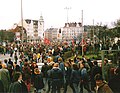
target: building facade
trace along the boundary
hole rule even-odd
[[[38,41],[44,39],[44,20],[42,16],[41,15],[39,20],[38,20],[24,19],[23,22],[23,27],[26,31],[26,36],[27,34],[26,38],[27,36],[27,41]],[[18,26],[21,26],[21,22],[20,23],[19,21]]]
[[[51,41],[56,41],[57,40],[58,28],[48,28],[50,29],[46,29],[44,35],[45,33],[45,37],[43,37]]]
[[[62,37],[62,39],[65,40],[70,40],[76,38],[77,38],[82,35],[82,27],[81,23],[71,22],[73,23],[65,23],[65,25],[62,29],[61,27]]]
[[[45,31],[45,38],[46,38],[52,41],[52,40],[56,41],[59,40],[60,41],[65,40],[69,40],[76,39],[82,35],[82,27],[81,23],[78,23],[75,22],[71,23],[65,23],[65,26],[60,28],[50,28]]]

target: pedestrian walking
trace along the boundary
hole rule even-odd
[[[80,80],[80,72],[77,64],[73,64],[73,68],[70,79],[71,82],[73,87],[72,86],[73,93],[79,93],[79,88],[78,88]]]
[[[105,81],[104,83],[104,78],[103,80],[102,75],[98,74],[95,76],[96,86],[96,93],[113,93],[111,89]]]
[[[114,77],[111,78],[108,82],[109,87],[112,89],[113,93],[120,93],[120,65],[119,63],[119,67],[116,69]]]
[[[41,92],[44,87],[43,76],[43,75],[38,68],[35,68],[34,71],[35,75],[33,83],[33,85],[36,89],[36,93],[43,93]]]
[[[51,93],[57,93],[55,92],[60,93],[62,93],[60,91],[61,87],[63,84],[62,79],[63,81],[63,73],[61,69],[59,68],[59,64],[57,63],[56,62],[53,66],[53,67],[50,72],[50,77],[52,81],[51,86],[52,84],[52,89]]]
[[[28,93],[27,87],[22,79],[22,73],[20,72],[15,72],[13,75],[13,80],[11,81],[13,81],[10,86],[9,88],[9,92],[7,93]]]
[[[70,79],[72,71],[71,65],[68,60],[66,63],[65,61],[65,77],[64,88],[64,92],[62,93],[67,93],[67,89],[68,85],[73,89],[73,87]]]
[[[0,79],[2,82],[4,86],[4,91],[5,93],[8,92],[9,87],[10,83],[10,76],[9,72],[2,63],[1,66],[2,68],[0,70]]]

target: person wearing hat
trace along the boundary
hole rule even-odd
[[[104,80],[102,76],[103,75],[98,74],[95,76],[96,86],[96,93],[113,93],[111,89],[105,81],[104,83]]]
[[[39,69],[40,68],[35,68],[34,71],[35,76],[34,79],[33,83],[34,81],[33,85],[36,89],[36,91],[37,93],[41,93],[41,92],[44,87],[43,76]]]

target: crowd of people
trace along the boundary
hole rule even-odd
[[[46,93],[61,93],[61,89],[63,88],[63,93],[69,93],[67,92],[68,88],[68,85],[71,89],[73,93],[84,93],[84,89],[89,93],[119,93],[120,91],[120,85],[119,87],[120,82],[119,77],[120,79],[120,65],[115,69],[114,70],[112,65],[108,63],[108,59],[105,59],[104,64],[105,71],[106,72],[102,72],[102,67],[100,67],[96,59],[92,58],[87,58],[83,55],[81,58],[77,55],[75,54],[74,58],[64,59],[63,54],[65,52],[71,49],[70,48],[70,47],[65,44],[64,46],[53,44],[55,45],[48,46],[40,44],[33,44],[26,43],[18,45],[16,44],[11,44],[7,46],[6,51],[4,55],[7,53],[11,55],[10,56],[9,60],[5,59],[4,62],[0,61],[0,93],[30,93],[31,91],[31,86],[35,88],[34,92],[37,93],[43,93],[43,91]],[[40,62],[45,64],[40,69],[37,63],[41,63]],[[13,56],[14,60],[10,60]],[[102,78],[103,74],[104,73],[104,78],[103,76]]]

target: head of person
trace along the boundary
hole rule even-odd
[[[52,60],[52,58],[50,57],[49,58],[48,56],[47,61],[49,64]]]
[[[77,64],[73,64],[73,69],[75,70],[79,70],[79,68]]]
[[[22,73],[20,72],[15,72],[13,75],[13,82],[21,81],[22,79]]]
[[[11,58],[9,58],[9,61],[11,61]]]
[[[53,67],[59,68],[57,67],[59,67],[59,63],[54,63]]]
[[[104,64],[108,64],[108,59],[105,58],[104,63]]]
[[[8,62],[7,59],[6,60],[5,58],[4,63],[8,64],[6,63]]]
[[[71,65],[69,61],[65,62],[65,67],[71,67]]]
[[[96,74],[94,78],[96,82],[96,85],[99,86],[102,84],[104,79],[103,79],[102,75],[98,74]]]
[[[96,60],[93,62],[96,67],[98,64],[97,60]]]
[[[58,62],[62,62],[64,60],[61,58],[62,57],[58,58]]]
[[[20,66],[18,65],[16,65],[15,70],[16,71],[20,72]]]
[[[34,70],[34,74],[37,74],[35,75],[40,74],[40,72],[39,68],[35,68]]]

